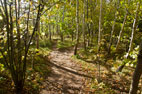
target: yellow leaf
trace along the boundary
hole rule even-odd
[[[59,8],[59,6],[60,5],[56,4],[56,8]]]
[[[1,21],[3,19],[1,15],[0,18]]]

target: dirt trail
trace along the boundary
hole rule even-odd
[[[41,91],[41,94],[92,94],[84,90],[85,86],[84,86],[86,78],[90,78],[86,74],[81,71],[82,70],[81,67],[74,62],[72,61],[71,57],[73,54],[73,52],[69,51],[62,52],[57,50],[55,50],[51,52],[49,56],[50,60],[50,64],[52,65],[52,72],[49,76],[44,84],[45,85],[45,89]]]

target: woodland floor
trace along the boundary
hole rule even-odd
[[[51,49],[47,55],[42,52],[41,51],[41,55],[45,55],[44,60],[41,61],[40,57],[35,56],[35,63],[34,66],[35,70],[30,73],[29,76],[31,80],[27,80],[27,84],[31,83],[31,85],[35,85],[39,87],[39,90],[35,93],[33,93],[37,91],[27,85],[25,87],[25,91],[31,92],[25,94],[128,94],[132,77],[132,72],[133,74],[134,69],[129,67],[125,67],[122,72],[117,73],[115,72],[119,65],[117,64],[121,64],[121,60],[116,60],[112,57],[117,54],[113,53],[114,54],[110,55],[109,56],[105,54],[107,52],[103,52],[99,55],[102,56],[99,60],[90,58],[91,55],[97,55],[95,52],[87,54],[87,51],[85,51],[86,54],[80,52],[80,47],[78,51],[79,55],[74,57],[73,52],[73,46],[68,47],[64,48],[59,48],[56,40],[54,40]],[[12,83],[10,78],[7,79],[9,80],[4,80],[4,82],[1,82],[0,89],[0,94],[14,94],[11,92],[14,89],[9,87]],[[9,91],[8,93],[1,93],[2,90]],[[38,79],[42,83],[38,84]],[[140,84],[141,86],[142,84],[142,79]],[[36,61],[39,59],[40,61]],[[100,66],[100,70],[99,72],[99,68]]]
[[[91,77],[87,75],[87,74],[83,72],[81,67],[71,59],[71,58],[73,54],[72,48],[71,50],[61,51],[57,49],[54,47],[53,51],[50,54],[48,58],[49,59],[50,59],[49,63],[50,63],[52,67],[52,71],[47,79],[44,83],[44,84],[46,88],[44,88],[41,92],[41,94],[90,94],[92,93],[86,90],[85,89],[85,84],[86,78],[91,78]]]
[[[116,73],[112,71],[111,70],[111,66],[107,65],[103,63],[102,64],[100,67],[101,67],[101,74],[100,79],[102,82],[100,85],[98,82],[97,83],[95,79],[98,79],[98,72],[97,67],[98,69],[98,64],[89,62],[89,61],[84,64],[82,63],[80,63],[72,58],[73,54],[73,49],[72,47],[67,49],[57,49],[55,45],[47,59],[48,63],[51,65],[52,71],[48,77],[43,83],[44,87],[46,87],[41,90],[40,94],[127,94],[129,89],[130,81],[130,74],[123,75],[123,74]],[[91,86],[92,82],[94,84],[95,88]],[[93,66],[93,70],[89,69],[90,68],[92,68]],[[84,66],[87,67],[87,68],[84,68]],[[94,89],[91,89],[92,88]]]

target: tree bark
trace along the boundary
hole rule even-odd
[[[79,0],[76,0],[76,34],[77,32],[76,37],[76,42],[74,51],[74,55],[77,55],[77,50],[79,42]]]
[[[115,27],[117,16],[117,11],[119,8],[119,0],[118,1],[118,3],[117,1],[115,7],[116,5],[117,9],[115,13],[114,24],[113,22],[112,29],[110,38],[108,50],[108,55],[111,51],[111,49],[112,43],[113,35]]]
[[[88,4],[89,4],[88,0],[87,0],[87,28],[88,34],[87,38],[88,38],[87,42],[87,46],[91,45],[90,44],[90,30],[89,23],[90,25],[89,20],[89,5]]]
[[[49,38],[50,42],[52,39],[51,28],[51,24],[50,22],[48,27],[50,28],[48,28],[49,34]],[[50,21],[50,17],[49,15],[49,19]]]
[[[132,32],[131,37],[129,48],[127,55],[127,58],[132,48],[133,38],[134,40],[134,34],[136,29],[136,25],[138,17],[139,10],[140,6],[139,2],[137,5],[137,6],[135,18],[133,24]]]
[[[62,34],[60,34],[61,38],[62,43],[64,40],[64,34],[63,36],[64,31],[63,33],[64,30],[62,29],[60,33]],[[63,11],[62,22],[64,25],[64,16],[65,10],[65,6],[63,6]],[[63,27],[62,26],[62,28],[63,28]]]
[[[134,72],[133,75],[132,83],[131,84],[129,94],[137,94],[138,86],[139,82],[142,72],[142,42],[141,40],[141,44],[140,44],[138,58],[136,59],[138,59],[136,67]]]
[[[123,22],[119,35],[116,47],[116,49],[117,51],[120,43],[120,40],[122,36],[122,33],[124,29],[125,23],[127,18],[128,12],[127,14],[127,9],[125,15]]]
[[[111,36],[110,37],[110,42],[109,40],[110,44],[109,42],[108,54],[111,52],[111,49],[113,36],[115,26],[117,15],[116,16],[117,11],[116,10],[115,15],[114,22],[112,26]]]
[[[84,50],[86,50],[86,33],[85,30],[86,32],[85,27],[85,11],[86,7],[85,9],[86,4],[86,0],[84,0],[83,5],[83,24],[82,28],[83,30],[83,40],[84,46]]]
[[[100,10],[99,23],[99,27],[98,40],[98,53],[100,49],[101,40],[101,36],[102,26],[102,0],[100,0]]]
[[[39,18],[38,24],[36,36],[36,48],[39,49],[39,39],[40,27],[40,20]]]

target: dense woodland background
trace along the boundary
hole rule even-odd
[[[142,7],[141,0],[0,0],[0,94],[64,94],[129,94],[141,94],[142,88],[142,82],[141,78],[142,70],[142,15]],[[60,87],[59,84],[55,85],[58,82],[59,78],[63,78],[64,77],[67,81],[71,80],[72,89],[68,87],[64,88],[66,83],[62,82]],[[81,88],[75,88],[71,79],[75,77],[76,81],[80,83],[76,84],[79,86],[84,86]],[[53,82],[48,78],[55,80],[56,76],[58,78],[53,84],[48,84],[45,86],[43,85],[49,81]],[[60,73],[61,77],[58,77],[58,75],[53,74],[53,71]],[[74,75],[72,77],[69,73],[70,78],[67,78],[68,71]],[[60,71],[62,70],[67,71],[65,72]],[[53,88],[57,88],[58,86],[58,90]],[[54,63],[56,62],[58,66]],[[61,70],[57,70],[60,68]],[[44,91],[45,93],[41,92]]]

